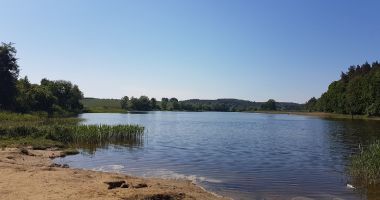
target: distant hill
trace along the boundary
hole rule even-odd
[[[198,105],[204,105],[208,106],[217,105],[222,105],[229,108],[231,110],[225,110],[228,111],[253,111],[260,110],[262,106],[265,102],[256,102],[252,101],[229,98],[227,99],[205,100],[195,99],[185,100],[181,102],[188,103]],[[277,110],[286,111],[299,111],[304,109],[304,104],[301,104],[289,102],[276,102]]]

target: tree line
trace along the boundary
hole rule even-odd
[[[133,97],[129,98],[128,96],[125,96],[121,99],[120,104],[121,102],[121,107],[126,110],[137,111],[143,111],[162,110],[166,110],[170,111],[177,110],[181,110],[182,108],[180,103],[177,98],[162,98],[160,102],[158,101],[154,98],[150,98],[150,99],[146,96],[141,96],[138,98]]]
[[[305,108],[310,111],[316,111],[336,113],[344,114],[357,115],[380,116],[380,65],[377,61],[371,64],[367,63],[362,65],[352,66],[349,67],[347,72],[342,72],[339,80],[332,82],[329,86],[327,91],[321,95],[319,99],[313,97],[305,104]]]
[[[233,99],[202,100],[198,99],[193,99],[181,101],[174,97],[170,98],[163,98],[159,101],[154,98],[150,98],[146,96],[142,96],[138,98],[134,97],[129,98],[128,96],[124,96],[120,101],[121,107],[126,110],[133,111],[150,111],[154,110],[169,111],[209,111],[232,112],[256,111],[263,110],[267,111],[284,110],[300,110],[304,107],[302,105],[294,103],[287,103],[277,102],[271,98],[266,102],[255,102],[243,100]]]
[[[83,94],[77,86],[68,81],[58,80],[60,81],[53,81],[46,79],[41,80],[40,84],[31,84],[27,77],[21,78],[19,80],[19,72],[20,68],[17,62],[16,54],[17,52],[12,43],[3,43],[0,47],[0,110],[4,110],[23,113],[38,112],[44,112],[50,115],[56,115],[63,116],[76,114],[82,112],[84,106],[79,102],[83,98]]]

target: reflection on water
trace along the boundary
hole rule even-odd
[[[82,153],[90,154],[94,154],[96,151],[100,149],[107,150],[112,147],[113,148],[117,148],[115,147],[121,148],[125,148],[130,149],[143,147],[144,141],[144,136],[142,135],[137,135],[134,137],[130,137],[129,139],[121,141],[116,141],[112,140],[104,142],[96,143],[80,143],[76,145],[79,149],[80,148]]]
[[[349,157],[358,150],[358,146],[380,138],[380,123],[371,121],[336,121],[304,116],[244,113],[226,113],[204,112],[200,113],[180,112],[150,112],[146,114],[85,114],[81,116],[86,124],[139,124],[145,126],[147,130],[142,142],[120,145],[112,145],[97,150],[91,154],[84,152],[78,155],[55,160],[66,163],[73,167],[101,170],[114,170],[139,176],[173,178],[184,178],[194,181],[215,192],[238,199],[290,199],[299,196],[317,199],[332,199],[336,198],[351,199],[367,199],[361,193],[346,187],[350,181],[346,174],[346,168],[349,162]],[[368,199],[375,199],[371,193]]]

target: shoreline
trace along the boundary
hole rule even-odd
[[[353,117],[351,116],[352,115],[321,112],[316,112],[296,111],[243,111],[239,113],[249,113],[270,114],[279,114],[298,115],[316,117],[328,119],[333,119],[354,120],[363,120],[376,121],[380,121],[380,117],[371,117],[363,115],[354,115]],[[99,112],[85,112],[80,114],[95,113],[100,113],[121,114],[132,114],[140,112],[141,113],[150,112],[152,111],[135,111],[129,112],[131,111],[121,112],[116,112],[104,110],[105,111]],[[197,113],[202,112],[221,112],[219,111],[183,111],[179,110],[177,111],[159,111],[162,112],[193,112]],[[155,111],[157,110],[152,110]],[[235,112],[230,112],[233,113]]]
[[[80,200],[89,199],[97,199],[112,200],[116,199],[135,200],[175,199],[173,200],[192,199],[204,199],[217,200],[230,199],[206,190],[202,187],[195,184],[187,180],[178,180],[154,178],[148,178],[134,177],[119,173],[102,172],[80,169],[73,169],[66,165],[59,165],[54,163],[51,159],[62,156],[62,151],[53,149],[45,150],[38,150],[11,148],[5,148],[0,151],[0,173],[2,177],[0,180],[0,196],[4,199],[28,199],[32,200],[43,199],[76,199]]]
[[[279,114],[298,115],[307,116],[323,118],[328,119],[336,119],[355,120],[363,120],[380,121],[380,117],[370,117],[363,115],[355,115],[352,117],[351,115],[343,114],[330,113],[320,112],[310,112],[292,111],[256,111],[252,112],[248,112],[251,113],[270,114]]]

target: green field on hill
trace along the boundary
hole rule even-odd
[[[83,104],[85,113],[86,112],[95,113],[100,113],[104,112],[111,113],[121,113],[126,112],[125,110],[121,108],[120,100],[118,99],[105,99],[89,98],[85,98],[81,100],[82,105]]]

